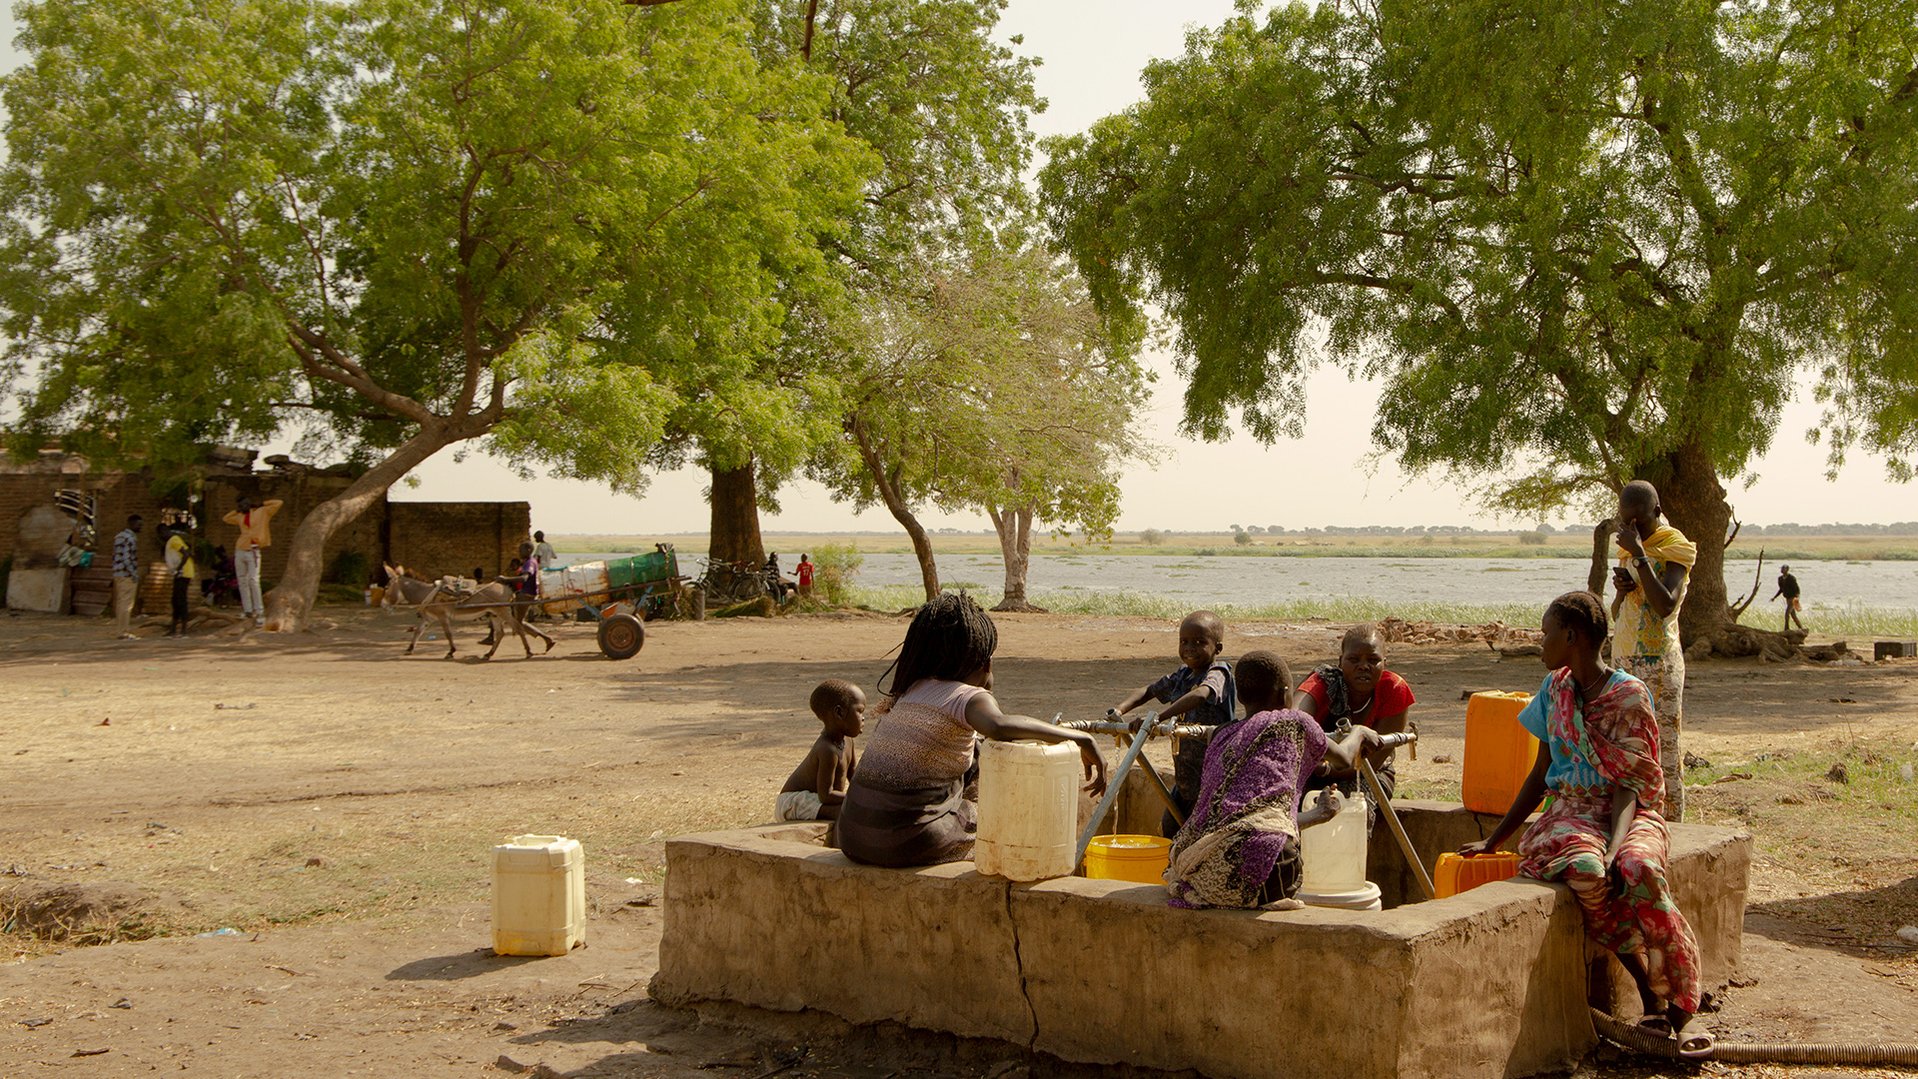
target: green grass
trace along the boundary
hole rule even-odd
[[[1389,617],[1458,625],[1478,625],[1497,621],[1529,628],[1537,623],[1545,604],[1463,604],[1430,602],[1398,603],[1372,598],[1326,597],[1269,604],[1226,604],[1215,607],[1222,616],[1244,620],[1342,623],[1374,621]],[[1059,614],[1177,619],[1192,610],[1192,601],[1139,592],[1072,589],[1034,592],[1029,598],[1037,606]],[[1918,639],[1918,610],[1850,606],[1812,606],[1804,614],[1815,638],[1885,638]],[[853,605],[879,611],[897,611],[917,606],[923,595],[919,586],[856,587],[852,588]],[[969,591],[984,607],[998,604],[1002,592],[967,584],[950,584],[951,589]],[[1773,628],[1776,611],[1752,610],[1741,622],[1761,628]]]

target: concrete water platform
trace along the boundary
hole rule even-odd
[[[1169,908],[1162,887],[1070,877],[1026,886],[979,875],[968,862],[905,871],[858,866],[822,845],[824,825],[786,825],[682,837],[668,843],[663,940],[651,996],[667,1005],[727,1001],[780,1011],[818,1010],[858,1023],[894,1022],[926,1030],[1002,1040],[1072,1061],[1197,1071],[1226,1079],[1321,1075],[1341,1079],[1516,1077],[1569,1067],[1596,1043],[1586,1008],[1590,960],[1576,903],[1565,888],[1522,879],[1493,884],[1444,900],[1414,903],[1410,872],[1382,826],[1374,831],[1370,863],[1388,909],[1374,913],[1309,908],[1290,912],[1188,911]],[[1723,987],[1738,963],[1750,856],[1750,837],[1722,829],[1675,824],[1670,874],[1677,898],[1700,940],[1707,989]],[[1410,801],[1397,804],[1414,845],[1426,860],[1486,833],[1494,822],[1453,805]]]

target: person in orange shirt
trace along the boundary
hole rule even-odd
[[[239,528],[239,535],[234,548],[234,564],[239,587],[243,615],[253,618],[256,626],[264,625],[264,613],[260,581],[260,553],[271,544],[270,521],[283,505],[282,500],[270,499],[256,505],[251,495],[241,495],[238,500],[238,510],[225,514],[224,522]]]

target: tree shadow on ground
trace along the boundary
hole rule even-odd
[[[602,1015],[560,1023],[547,1030],[517,1035],[512,1042],[529,1047],[556,1042],[640,1044],[642,1049],[616,1052],[564,1074],[570,1078],[654,1074],[668,1061],[685,1068],[735,1075],[809,1074],[861,1079],[908,1075],[943,1079],[1027,1073],[1073,1079],[1197,1079],[1197,1073],[1072,1064],[1007,1043],[910,1029],[893,1022],[857,1026],[820,1012],[780,1013],[727,1004],[704,1004],[696,1011],[666,1007],[644,998],[611,1005]]]
[[[1749,933],[1800,946],[1823,949],[1858,958],[1871,959],[1898,958],[1915,954],[1918,944],[1897,937],[1899,928],[1918,924],[1918,875],[1896,883],[1875,888],[1751,904],[1747,909],[1745,929]]]

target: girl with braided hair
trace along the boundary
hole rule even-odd
[[[1542,618],[1544,664],[1552,670],[1518,719],[1547,745],[1507,813],[1489,837],[1460,849],[1467,856],[1494,851],[1523,826],[1549,788],[1554,802],[1524,833],[1519,844],[1521,875],[1567,884],[1581,906],[1588,937],[1617,956],[1638,987],[1645,1015],[1639,1025],[1650,1032],[1677,1040],[1679,1055],[1693,1058],[1710,1053],[1711,1036],[1684,1030],[1700,1006],[1699,953],[1694,934],[1675,903],[1665,875],[1670,840],[1662,809],[1665,787],[1660,761],[1658,719],[1645,684],[1626,672],[1607,667],[1599,658],[1609,622],[1600,599],[1589,592],[1571,592],[1553,601]]]
[[[881,866],[907,867],[963,860],[971,856],[975,830],[975,804],[965,794],[976,773],[975,738],[1074,743],[1079,748],[1092,794],[1104,792],[1107,770],[1093,737],[1026,716],[1004,714],[992,693],[992,657],[997,645],[997,629],[988,615],[967,594],[944,594],[922,606],[915,615],[889,675],[868,744],[850,781],[831,840],[852,861]]]

